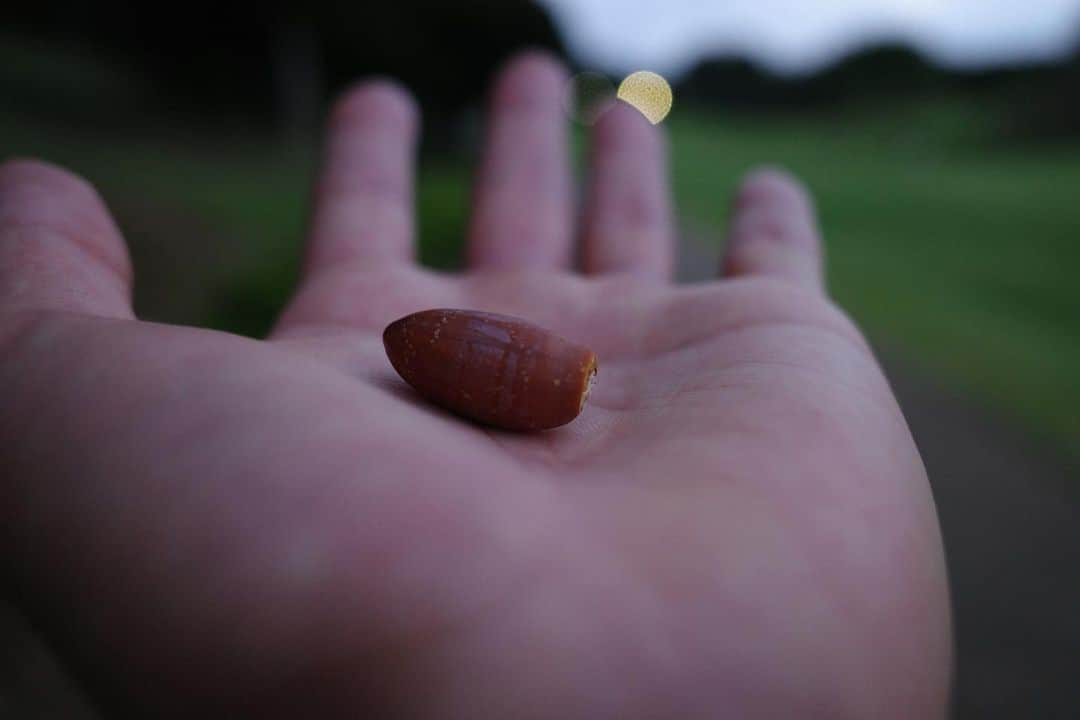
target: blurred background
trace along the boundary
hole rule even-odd
[[[423,262],[448,270],[460,265],[473,162],[481,139],[484,92],[499,63],[520,47],[545,47],[565,58],[575,72],[603,73],[615,83],[636,69],[662,73],[674,87],[674,108],[666,121],[682,241],[681,279],[694,282],[715,275],[730,195],[742,173],[760,163],[782,164],[803,177],[816,195],[826,235],[831,292],[869,333],[895,385],[928,465],[944,528],[952,583],[958,650],[954,713],[959,718],[1080,717],[1080,280],[1080,0],[496,0],[266,3],[193,0],[180,4],[69,1],[8,4],[0,13],[0,158],[34,155],[68,166],[98,185],[127,235],[137,270],[136,307],[141,317],[261,335],[285,300],[297,273],[308,191],[328,102],[353,80],[374,74],[395,76],[419,97],[425,114],[419,193],[420,245]],[[15,717],[96,717],[51,655],[12,613],[0,620],[0,715]],[[576,125],[575,153],[587,144],[587,127]]]

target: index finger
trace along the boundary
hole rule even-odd
[[[413,257],[413,165],[418,123],[415,103],[406,91],[391,82],[377,80],[364,83],[342,97],[331,114],[322,169],[316,189],[309,241],[306,274],[311,276],[326,268],[350,264],[370,265],[391,262],[406,262]]]

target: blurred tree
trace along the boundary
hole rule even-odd
[[[830,67],[812,76],[784,77],[776,75],[745,60],[736,58],[707,59],[696,65],[680,85],[680,97],[703,102],[719,102],[727,106],[740,107],[789,109],[836,104],[856,100],[874,100],[926,93],[947,85],[949,72],[934,67],[913,50],[902,45],[880,45],[853,53]]]
[[[1008,129],[1011,135],[1026,139],[1080,138],[1080,44],[1068,60],[1059,64],[1040,68],[1038,72],[1014,79],[1010,86],[1010,111],[1008,115]]]
[[[907,46],[896,44],[886,44],[864,49],[849,56],[808,81],[811,97],[818,100],[830,102],[858,99],[884,99],[900,96],[922,95],[941,89],[949,84],[949,72],[930,64],[922,55]]]
[[[895,44],[868,48],[853,54],[817,74],[800,77],[778,76],[742,58],[724,57],[701,60],[680,82],[676,92],[681,100],[701,105],[714,104],[727,108],[760,111],[777,110],[787,112],[826,107],[947,97],[978,101],[992,117],[989,123],[1010,138],[1037,138],[1080,137],[1080,39],[1075,50],[1067,59],[1055,62],[970,70],[951,70],[934,65],[910,48]]]
[[[364,75],[383,74],[397,77],[421,97],[427,113],[438,118],[458,111],[479,99],[496,66],[515,49],[525,46],[544,47],[562,55],[562,45],[547,13],[532,0],[461,0],[451,3],[423,0],[359,3],[334,0],[309,0],[303,3],[225,2],[202,0],[161,4],[100,0],[94,4],[72,0],[54,0],[38,3],[20,3],[6,10],[8,29],[68,43],[87,43],[137,63],[150,76],[161,101],[176,111],[234,113],[268,118],[275,114],[281,127],[291,128],[311,122],[311,103],[321,105],[325,95]]]
[[[793,84],[760,68],[749,60],[736,57],[723,57],[702,60],[679,82],[676,94],[680,100],[701,103],[718,102],[730,107],[763,107],[790,104],[788,86]]]

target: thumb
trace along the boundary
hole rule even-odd
[[[114,222],[99,195],[88,182],[60,168],[41,162],[26,160],[10,160],[0,164],[0,311],[19,310],[56,310],[109,317],[132,318],[131,296],[132,270],[126,247]]]

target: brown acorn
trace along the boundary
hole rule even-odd
[[[401,377],[429,401],[478,422],[509,430],[537,430],[553,428],[571,422],[583,409],[596,375],[597,357],[592,351],[537,326],[509,316],[463,310],[435,309],[411,314],[388,325],[382,336],[389,360]]]

